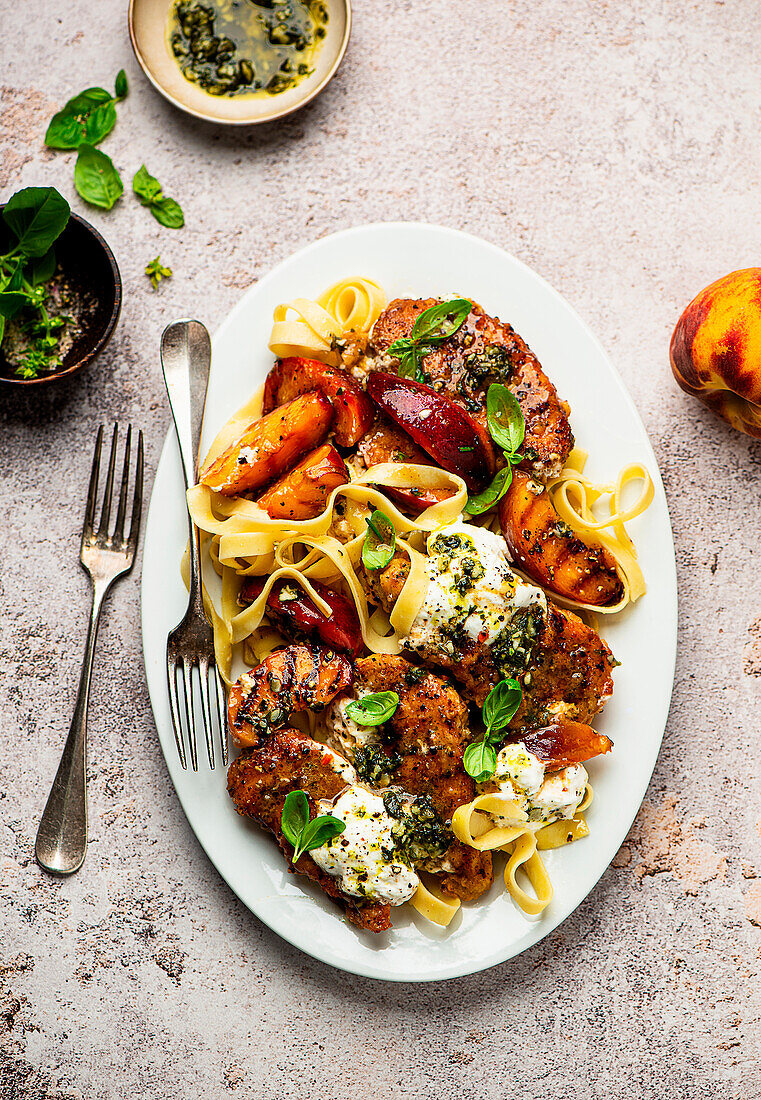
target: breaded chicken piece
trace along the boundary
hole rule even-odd
[[[261,747],[246,751],[231,763],[228,772],[228,791],[239,814],[253,819],[274,835],[289,864],[289,870],[306,875],[344,908],[347,919],[361,929],[376,932],[388,930],[391,926],[389,905],[384,903],[366,903],[342,893],[338,888],[336,879],[321,869],[307,853],[301,854],[295,866],[290,863],[294,850],[282,833],[280,822],[286,796],[290,791],[300,789],[306,792],[310,807],[310,817],[316,817],[320,811],[317,804],[320,799],[333,800],[347,785],[347,781],[340,771],[340,763],[332,752],[295,729],[287,728],[274,733]]]
[[[413,795],[428,795],[442,820],[448,823],[457,807],[472,800],[475,795],[474,781],[464,770],[462,762],[464,749],[471,740],[467,708],[454,688],[439,676],[417,668],[400,656],[372,655],[355,662],[355,680],[373,692],[394,691],[399,697],[399,705],[388,724],[395,735],[390,747],[401,757],[401,762],[392,774],[392,782]],[[453,840],[443,859],[444,865],[451,869],[436,875],[443,893],[469,901],[477,899],[493,882],[491,854],[479,852]]]
[[[613,689],[611,673],[615,663],[611,651],[603,639],[577,616],[548,602],[546,619],[534,643],[529,659],[524,666],[511,668],[495,661],[492,647],[483,643],[473,642],[449,655],[437,646],[428,651],[415,650],[426,661],[450,672],[462,686],[468,699],[482,706],[490,690],[504,677],[520,676],[524,691],[522,704],[510,724],[511,729],[533,728],[553,719],[562,717],[585,723],[603,708]],[[386,611],[390,611],[406,580],[409,570],[409,558],[398,550],[385,570],[365,572],[374,597]]]
[[[486,430],[486,393],[491,382],[501,382],[509,388],[519,402],[526,424],[524,449],[530,466],[542,480],[557,476],[573,446],[573,436],[568,419],[568,407],[560,398],[536,357],[510,325],[484,313],[475,303],[466,321],[456,333],[424,357],[422,363],[423,379],[436,388],[440,386],[448,396],[464,406]],[[379,351],[386,351],[396,339],[409,336],[417,317],[424,311],[437,303],[436,299],[396,299],[381,313],[371,333],[372,346]]]

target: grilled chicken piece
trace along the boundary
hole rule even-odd
[[[517,667],[497,666],[491,647],[474,641],[450,655],[437,647],[425,652],[417,651],[426,661],[449,671],[462,685],[467,698],[482,706],[490,690],[503,678],[519,676],[523,684],[523,700],[509,726],[514,729],[531,728],[563,718],[585,723],[603,708],[613,689],[611,672],[615,662],[608,646],[592,628],[583,623],[579,617],[548,602],[546,618],[531,646],[529,659]],[[406,580],[409,570],[409,559],[398,550],[387,567],[380,571],[365,571],[374,598],[385,610],[390,611]]]
[[[568,407],[558,396],[537,358],[510,325],[488,315],[475,303],[469,316],[457,332],[423,358],[422,368],[427,381],[446,392],[449,397],[463,405],[486,430],[486,392],[491,382],[500,382],[508,386],[519,402],[526,424],[524,449],[528,460],[538,476],[544,479],[558,475],[573,445],[573,437],[568,420]],[[372,344],[378,351],[386,351],[396,339],[409,336],[417,317],[425,310],[436,304],[436,300],[395,299],[376,321],[371,334]]]
[[[513,562],[526,574],[545,588],[565,598],[598,607],[613,606],[623,597],[623,585],[610,554],[604,547],[591,545],[562,523],[546,490],[522,471],[516,469],[510,486],[498,506],[501,528]]]
[[[472,800],[475,794],[474,782],[462,766],[463,751],[471,739],[466,707],[455,690],[440,677],[412,665],[403,658],[389,655],[372,655],[355,662],[355,679],[373,692],[394,691],[399,697],[399,706],[388,724],[394,736],[391,747],[402,759],[392,774],[392,782],[412,795],[428,795],[441,819],[448,823],[457,807]],[[437,875],[442,892],[466,900],[474,900],[489,888],[493,880],[491,854],[478,852],[453,840],[443,859],[444,865],[453,869]]]
[[[228,702],[228,725],[234,740],[240,746],[255,746],[275,730],[286,725],[294,712],[308,709],[320,711],[352,683],[352,667],[347,657],[314,643],[291,644],[270,654],[259,666],[242,675],[230,691]]]
[[[291,863],[293,849],[282,833],[280,823],[286,794],[299,789],[306,792],[310,808],[310,817],[319,816],[319,799],[333,800],[347,786],[346,780],[339,769],[342,761],[337,761],[335,755],[305,735],[293,729],[281,729],[259,748],[246,751],[231,764],[228,773],[228,791],[239,814],[253,819],[274,835],[289,864],[289,870],[306,875],[344,908],[348,920],[362,929],[378,933],[391,928],[390,905],[382,903],[366,903],[342,893],[337,886],[337,880],[321,869],[306,852],[301,855],[294,867]]]

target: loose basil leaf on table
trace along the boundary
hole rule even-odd
[[[90,87],[72,98],[52,118],[45,135],[45,144],[49,147],[60,149],[75,149],[84,144],[96,145],[111,132],[117,120],[115,104],[126,97],[128,90],[126,73],[122,68],[116,76],[114,96],[102,87]]]
[[[487,393],[487,422],[491,436],[505,451],[514,454],[523,443],[525,434],[525,422],[519,403],[511,391],[505,385],[494,383],[489,386]]]
[[[391,520],[381,510],[375,510],[366,521],[368,528],[362,547],[362,561],[366,569],[375,570],[384,568],[391,560],[394,554],[396,543],[395,529]]]
[[[492,745],[485,739],[468,745],[464,752],[463,763],[466,772],[478,782],[483,782],[494,774],[496,767],[496,752]]]
[[[109,92],[99,87],[94,87],[85,90],[69,100],[61,110],[54,115],[49,124],[45,136],[45,143],[48,147],[60,149],[75,149],[84,143],[93,145],[97,144],[110,133],[116,122],[115,99]]]
[[[284,836],[294,848],[292,862],[296,863],[302,853],[321,846],[345,830],[345,823],[331,815],[321,815],[310,821],[308,798],[303,790],[290,791],[286,797],[281,816],[281,828]]]
[[[378,726],[389,720],[393,715],[398,707],[400,702],[398,694],[392,690],[368,695],[359,700],[350,702],[346,707],[346,715],[359,725],[370,726]]]
[[[516,713],[521,703],[523,694],[521,686],[516,679],[503,679],[491,690],[484,703],[482,711],[484,722],[487,728],[487,736],[491,735],[492,731],[496,732],[505,728]]]
[[[148,208],[159,223],[166,227],[178,229],[184,226],[184,216],[181,207],[174,199],[164,196],[162,187],[158,180],[149,173],[144,164],[133,177],[133,190],[142,204]]]
[[[90,204],[110,210],[123,193],[123,183],[109,156],[91,146],[83,143],[79,149],[74,175],[75,187],[82,198]]]
[[[477,515],[486,511],[499,501],[509,487],[512,481],[512,467],[508,465],[496,473],[490,485],[480,493],[470,495],[464,509],[467,514]]]
[[[119,101],[125,99],[128,93],[128,82],[125,70],[121,69],[118,73],[115,80],[115,98]]]
[[[28,187],[17,192],[8,200],[3,211],[3,218],[17,239],[17,245],[12,249],[28,257],[41,257],[45,255],[68,223],[71,207],[55,188]]]

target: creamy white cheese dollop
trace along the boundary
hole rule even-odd
[[[495,773],[492,779],[477,785],[479,793],[498,792],[516,802],[520,810],[527,815],[530,823],[541,827],[554,821],[573,817],[583,799],[589,776],[582,764],[572,764],[546,777],[544,764],[520,742],[504,746],[498,754]],[[522,823],[522,818],[492,814],[495,824],[501,827],[508,827]]]
[[[407,649],[428,650],[433,646],[454,653],[452,638],[453,628],[464,632],[470,640],[490,645],[510,623],[517,611],[534,606],[544,615],[547,607],[546,596],[541,589],[520,579],[509,567],[504,539],[489,530],[459,521],[430,533],[427,542],[427,569],[429,584],[424,601],[404,642]]]
[[[329,744],[339,752],[345,754],[349,759],[353,759],[357,749],[366,745],[379,743],[379,727],[358,725],[347,713],[346,709],[349,704],[372,694],[369,688],[356,681],[351,694],[342,696],[334,700],[325,712],[324,719],[326,734]]]
[[[392,830],[393,820],[387,812],[381,796],[360,785],[354,785],[343,793],[334,804],[321,802],[321,812],[329,813],[347,823],[345,831],[325,845],[310,852],[312,859],[328,874],[338,878],[340,889],[347,894],[398,905],[408,900],[415,892],[419,883],[418,875],[408,866],[389,855],[394,849]]]

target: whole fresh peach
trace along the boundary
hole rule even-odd
[[[698,398],[737,429],[756,438],[761,438],[761,268],[749,268],[730,273],[702,290],[685,309],[678,321],[671,338],[670,358],[673,374],[682,389]]]

